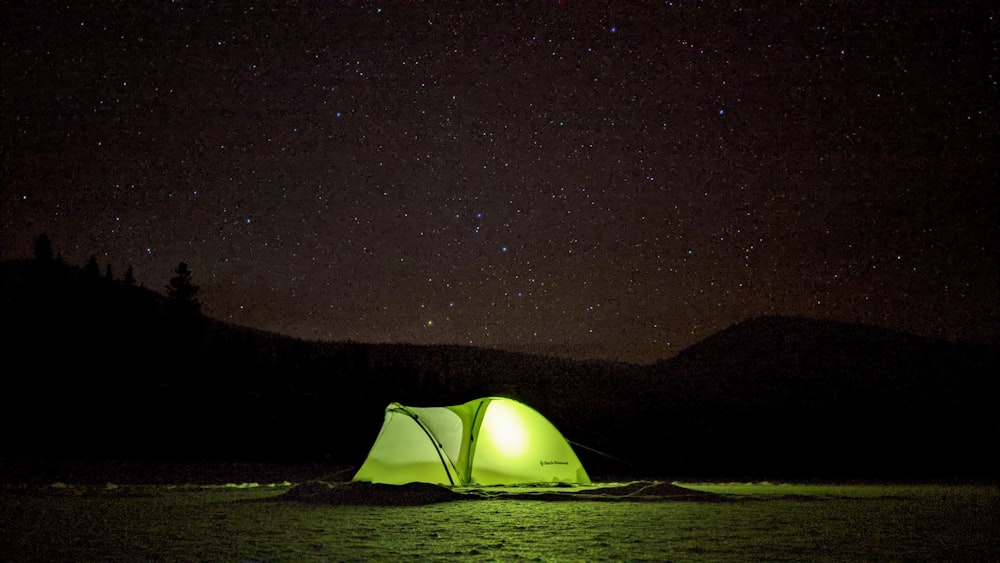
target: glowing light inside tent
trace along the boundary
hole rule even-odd
[[[492,401],[489,407],[488,416],[490,420],[490,438],[497,450],[504,455],[511,457],[518,457],[525,451],[528,445],[528,433],[524,423],[517,411],[504,401]]]

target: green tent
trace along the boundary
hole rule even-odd
[[[590,479],[569,443],[545,417],[527,405],[508,398],[488,397],[453,406],[421,408],[392,403],[386,408],[383,426],[365,461],[354,477],[354,481],[393,484],[420,482],[448,485],[506,485],[536,483],[560,483],[591,484]]]

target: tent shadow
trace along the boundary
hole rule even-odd
[[[627,483],[611,483],[588,486],[554,486],[546,484],[524,486],[464,487],[450,487],[425,483],[411,483],[403,485],[376,484],[361,482],[345,482],[331,483],[320,481],[310,481],[294,486],[287,492],[270,500],[328,504],[382,506],[416,506],[458,501],[493,500],[570,501],[609,502],[729,502],[728,498],[721,495],[685,488],[671,483],[654,481],[638,481]]]
[[[320,481],[311,481],[299,484],[273,500],[280,500],[327,504],[385,506],[416,506],[463,500],[472,500],[476,497],[463,494],[444,486],[425,483],[412,483],[404,485],[394,485],[357,482],[343,482],[331,483]]]

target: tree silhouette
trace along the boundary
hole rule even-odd
[[[167,288],[168,296],[175,312],[183,316],[194,316],[199,313],[201,305],[196,296],[200,288],[191,282],[192,274],[185,262],[180,262]]]
[[[46,233],[42,233],[34,240],[34,259],[40,264],[50,264],[53,260],[53,253],[51,240]]]
[[[131,287],[135,285],[135,281],[132,266],[130,265],[126,270],[124,276],[123,282],[125,286]]]
[[[98,279],[100,275],[99,270],[99,265],[96,256],[92,255],[91,256],[88,261],[83,268],[82,271],[85,279],[90,280]]]

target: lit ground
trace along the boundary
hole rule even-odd
[[[428,503],[337,503],[319,483],[274,482],[201,485],[37,484],[9,484],[0,489],[0,559],[7,561],[68,560],[133,561],[236,560],[311,561],[420,559],[425,560],[726,560],[996,560],[999,493],[994,486],[920,486],[642,483],[608,485],[577,491],[506,490],[473,499],[439,500],[432,490],[416,487],[407,493]],[[641,494],[643,488],[655,498],[601,502],[585,495]],[[723,498],[727,502],[701,502],[697,494]],[[688,490],[696,496],[666,498]],[[522,495],[553,492],[533,499]]]

